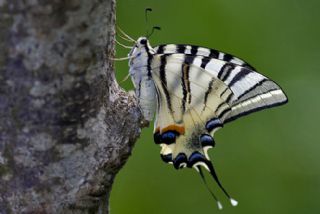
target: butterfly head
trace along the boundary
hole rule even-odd
[[[139,46],[144,46],[149,45],[150,46],[148,39],[145,37],[142,37],[138,38],[137,42],[136,42],[138,46],[141,45]]]
[[[148,54],[150,54],[154,53],[154,51],[149,42],[147,38],[145,37],[140,37],[138,39],[128,55],[131,59],[133,59],[141,57],[148,57]]]

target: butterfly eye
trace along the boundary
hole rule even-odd
[[[141,45],[146,45],[147,44],[147,40],[145,39],[141,39],[140,42]]]

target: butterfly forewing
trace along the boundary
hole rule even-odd
[[[238,58],[216,50],[196,46],[184,45],[175,45],[171,44],[169,45],[161,45],[155,48],[156,54],[174,54],[179,53],[183,54],[189,58],[189,63],[202,68],[209,72],[216,77],[226,83],[233,93],[228,99],[227,102],[232,101],[231,105],[232,107],[232,113],[227,117],[225,122],[229,122],[247,114],[267,108],[283,104],[287,102],[287,98],[279,86],[268,78],[256,72],[249,64]]]

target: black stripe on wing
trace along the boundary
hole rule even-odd
[[[210,58],[208,57],[204,57],[201,59],[201,63],[200,67],[204,69],[205,69],[206,65],[210,62]]]
[[[176,49],[178,53],[184,53],[186,49],[186,46],[184,45],[177,45]],[[162,53],[163,53],[163,52],[162,51]]]
[[[210,49],[210,53],[209,56],[210,58],[214,58],[218,59],[220,51],[212,49]]]
[[[182,65],[183,79],[185,83],[183,84],[185,84],[188,97],[188,104],[190,104],[191,103],[192,95],[190,84],[189,71],[190,73],[190,65],[192,65],[195,58],[195,57],[188,55],[186,55],[184,59],[184,63]],[[191,52],[196,50],[191,49]]]
[[[238,97],[238,101],[241,101],[248,98],[252,94],[262,94],[263,90],[267,89],[270,90],[270,88],[274,88],[277,89],[278,87],[275,83],[270,80],[266,78],[263,79],[257,82],[253,86],[249,88],[245,91],[239,96]],[[275,85],[275,87],[267,86],[263,86],[268,84],[271,85]],[[259,93],[256,91],[260,90],[260,92]]]
[[[249,114],[266,109],[283,105],[287,103],[288,101],[288,99],[285,99],[285,100],[277,102],[267,105],[263,105],[259,107],[255,108],[245,111],[242,112],[236,115],[231,116],[226,118],[224,121],[224,123],[232,122],[233,121],[243,116],[249,115]]]
[[[172,109],[171,100],[167,85],[166,72],[165,70],[166,64],[167,55],[162,55],[161,58],[159,71],[160,73],[160,77],[162,86],[162,90],[164,91],[168,108],[169,108],[170,112],[172,112]]]
[[[236,64],[230,63],[226,63],[226,64],[222,66],[222,67],[218,73],[218,76],[217,77],[223,81],[225,81],[229,76],[232,70],[234,70],[236,66],[234,65]]]
[[[231,87],[236,83],[242,79],[246,77],[246,75],[247,75],[253,72],[253,71],[250,70],[245,68],[242,68],[233,78],[228,85],[230,87]]]
[[[228,54],[224,54],[223,56],[223,60],[229,62],[234,58],[232,55]]]
[[[183,96],[182,101],[182,112],[184,113],[186,109],[186,104],[188,93],[187,89],[186,80],[188,77],[186,76],[186,72],[184,71],[186,68],[185,69],[183,64],[182,66],[182,73],[181,80],[182,92]]]
[[[204,110],[207,104],[207,101],[208,97],[212,90],[214,81],[215,81],[215,80],[214,76],[210,81],[208,85],[208,88],[206,92],[205,91],[204,102],[204,106],[203,110]]]
[[[247,68],[251,70],[255,70],[253,67],[243,60],[237,57],[227,53],[214,49],[207,48],[194,45],[178,44],[164,44],[158,46],[154,48],[156,52],[156,54],[176,54],[174,53],[188,54],[194,56],[201,56],[218,59],[228,62],[231,62],[235,64],[240,65]]]
[[[268,79],[264,79],[258,82],[241,95],[238,99],[234,101],[231,107],[231,113],[225,118],[224,123],[227,123],[235,120],[241,117],[255,112],[274,107],[282,105],[287,103],[288,101],[287,97],[281,88],[277,84],[272,81]]]

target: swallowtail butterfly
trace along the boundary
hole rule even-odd
[[[223,207],[207,185],[203,174],[202,167],[209,172],[218,185],[230,200],[233,206],[237,206],[237,201],[231,198],[223,187],[218,178],[213,165],[207,153],[208,149],[215,147],[214,133],[225,124],[241,117],[260,110],[281,105],[287,103],[287,98],[283,91],[275,82],[260,74],[250,65],[237,57],[212,49],[190,45],[180,45],[172,44],[160,45],[153,48],[146,37],[141,37],[136,41],[119,29],[125,37],[121,37],[135,43],[128,55],[130,69],[129,73],[135,88],[135,93],[145,119],[151,122],[155,113],[154,132],[154,142],[161,147],[161,157],[164,162],[171,164],[177,169],[188,167],[196,169],[199,173],[211,194],[215,198],[219,209]]]

